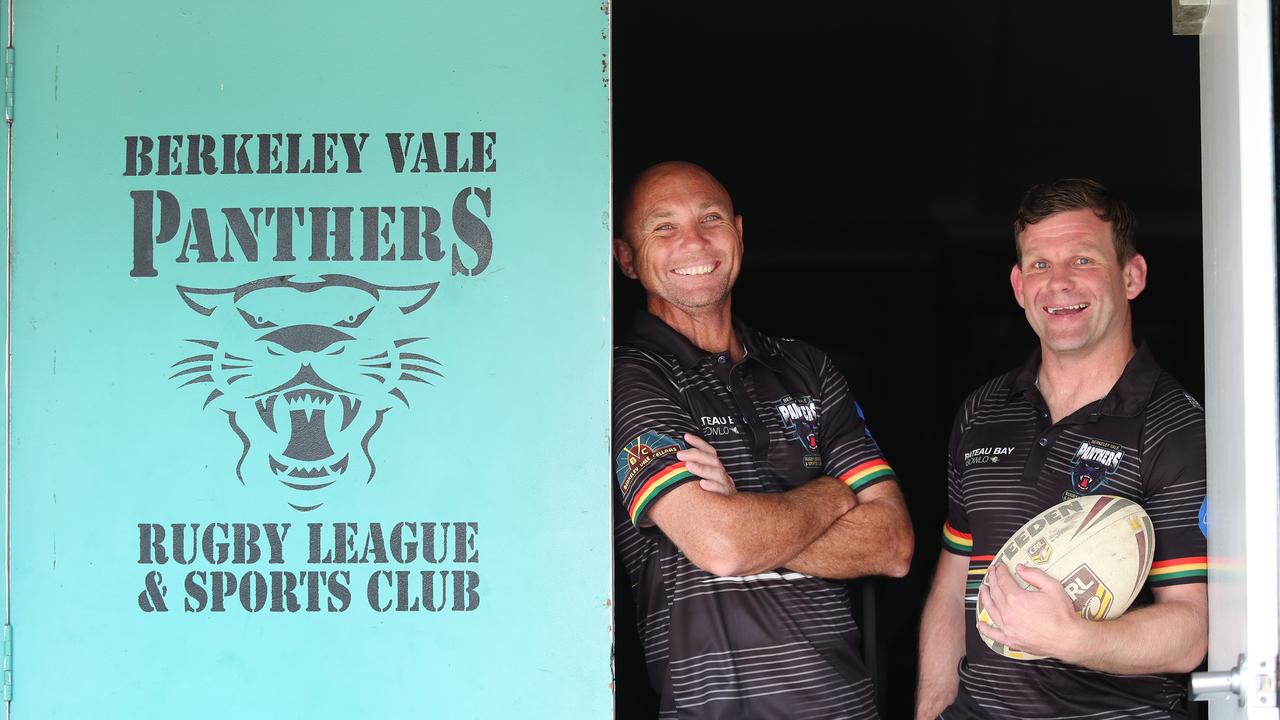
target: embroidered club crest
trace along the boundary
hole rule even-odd
[[[781,424],[803,448],[803,462],[806,467],[821,467],[821,458],[818,439],[818,414],[816,405],[810,396],[806,395],[794,398],[788,395],[777,401],[776,408]]]
[[[1119,444],[1097,439],[1089,439],[1081,443],[1071,460],[1072,472],[1072,485],[1076,492],[1083,494],[1090,494],[1102,486],[1110,476],[1117,471],[1124,456],[1123,448]]]
[[[627,443],[616,457],[615,472],[621,491],[625,494],[630,488],[635,478],[655,461],[665,456],[673,454],[686,447],[684,443],[662,433],[653,431],[646,431],[642,435]]]

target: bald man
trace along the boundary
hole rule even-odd
[[[826,355],[804,343],[770,337],[752,329],[731,315],[731,293],[743,255],[743,222],[724,187],[704,169],[688,163],[664,163],[646,170],[636,181],[626,201],[614,253],[623,273],[642,284],[648,300],[630,335],[615,350],[613,432],[616,492],[620,507],[615,537],[636,598],[640,634],[653,687],[661,695],[661,718],[875,718],[874,690],[857,650],[858,630],[850,615],[844,580],[867,575],[904,576],[913,550],[913,531],[894,475],[869,432],[847,384]]]

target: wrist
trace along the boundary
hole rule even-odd
[[[840,516],[848,512],[858,505],[858,501],[856,495],[850,487],[838,479],[830,476],[823,476],[823,480],[829,481],[833,486],[832,494],[835,496],[835,500],[841,509]]]
[[[1073,614],[1072,620],[1067,626],[1067,632],[1063,634],[1063,650],[1056,658],[1062,661],[1075,665],[1088,667],[1092,665],[1091,660],[1104,650],[1101,646],[1105,639],[1102,622],[1087,620]]]

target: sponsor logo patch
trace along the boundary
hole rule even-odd
[[[1112,592],[1101,582],[1093,571],[1085,563],[1063,579],[1062,584],[1073,604],[1074,609],[1082,618],[1090,620],[1101,620],[1114,600]]]
[[[662,433],[651,431],[647,431],[640,436],[626,444],[616,458],[615,469],[617,480],[624,495],[629,490],[635,478],[655,461],[665,456],[673,454],[686,447],[684,443]]]
[[[1014,451],[1015,447],[981,447],[967,451],[964,455],[964,463],[965,467],[983,464],[994,463],[1000,463],[1004,457],[1009,455]]]
[[[818,441],[818,413],[816,405],[810,396],[806,395],[794,399],[788,395],[777,401],[776,409],[784,429],[790,431],[794,439],[801,444],[804,452],[803,462],[806,467],[821,467],[822,461]]]
[[[700,419],[704,438],[710,436],[723,436],[740,434],[741,431],[735,420],[734,416],[730,415],[724,416],[701,416]]]
[[[1072,472],[1072,486],[1077,493],[1090,494],[1103,486],[1108,478],[1117,471],[1124,457],[1123,447],[1117,444],[1097,439],[1089,439],[1081,443],[1071,460]]]

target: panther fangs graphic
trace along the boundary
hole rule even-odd
[[[317,282],[296,282],[289,276],[268,277],[225,289],[176,288],[183,301],[205,319],[206,339],[188,339],[201,350],[173,364],[171,377],[185,387],[210,385],[203,407],[221,409],[244,446],[235,470],[241,483],[278,482],[290,505],[301,512],[315,509],[353,478],[364,484],[372,480],[377,468],[368,448],[386,413],[395,405],[411,406],[405,391],[417,384],[430,384],[427,376],[440,376],[437,360],[415,351],[424,337],[410,335],[423,324],[410,317],[425,305],[437,289],[438,283],[410,286],[381,286],[347,275],[325,275]]]

